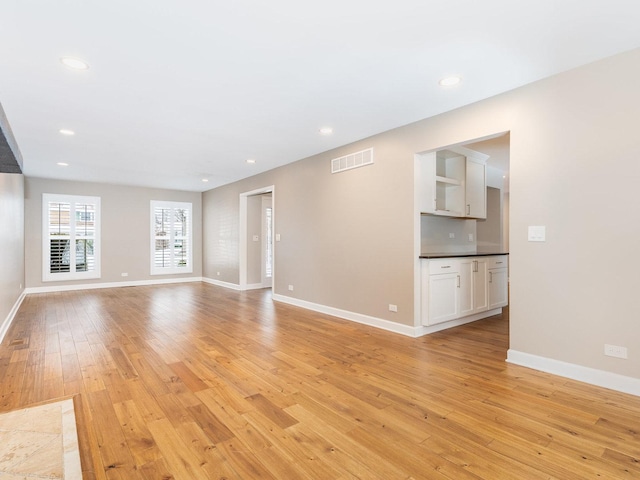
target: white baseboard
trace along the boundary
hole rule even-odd
[[[389,331],[407,336],[414,337],[419,336],[416,332],[416,327],[409,326],[370,316],[327,306],[306,301],[278,294],[272,294],[273,300],[304,308],[310,310],[326,314]]]
[[[237,284],[235,284],[218,280],[205,277],[204,278],[203,276],[202,281],[206,283],[222,287],[238,291],[240,291],[240,286]]]
[[[267,288],[272,288],[271,282],[266,285],[262,283],[247,284],[244,289],[240,287],[240,285],[209,278],[203,276],[202,281],[210,284],[239,291],[246,290],[253,290]]]
[[[0,326],[0,344],[3,340],[16,315],[20,306],[26,295],[24,290],[20,295],[10,311],[6,318]]]
[[[507,355],[507,362],[541,371],[613,390],[638,396],[640,396],[640,379],[621,375],[605,371],[582,366],[548,358],[509,349]]]
[[[415,338],[457,326],[463,325],[474,321],[501,313],[501,308],[495,309],[459,319],[432,326],[409,326],[362,314],[302,300],[278,294],[273,294],[273,300],[297,306],[311,310],[385,330]]]
[[[443,330],[477,321],[478,320],[497,315],[502,313],[502,308],[499,308],[490,310],[472,315],[457,319],[430,326],[422,326],[416,327],[416,336],[421,336],[438,332]]]
[[[25,288],[25,294],[42,293],[93,289],[116,288],[120,287],[141,286],[156,285],[178,283],[200,282],[203,281],[203,277],[187,277],[183,278],[161,279],[134,281],[98,283],[71,285],[56,285]]]

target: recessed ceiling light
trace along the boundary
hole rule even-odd
[[[453,76],[448,76],[443,78],[439,81],[439,85],[445,87],[454,86],[460,83],[462,79],[460,78],[462,77],[455,75],[451,75]]]
[[[75,133],[73,130],[67,129],[60,129],[59,132],[60,134],[68,136],[72,136],[76,134]]]
[[[72,69],[79,70],[86,70],[90,67],[86,62],[80,59],[72,57],[61,57],[60,60],[64,65]]]
[[[329,135],[333,133],[333,128],[329,127],[323,127],[319,129],[319,133],[322,135]]]
[[[205,183],[209,181],[207,178],[203,178],[202,181],[202,182],[206,182]]]
[[[247,158],[246,163],[251,164],[255,164],[256,162],[256,160],[254,159],[248,159]]]
[[[65,166],[63,167],[69,166],[69,164],[65,162],[57,162],[57,165],[60,166]]]

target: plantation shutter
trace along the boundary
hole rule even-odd
[[[84,197],[65,195],[43,194],[43,201],[43,241],[43,281],[68,280],[86,278],[99,278],[99,213],[100,199],[96,197]]]
[[[152,257],[151,274],[192,273],[192,207],[190,203],[151,201],[152,237]]]

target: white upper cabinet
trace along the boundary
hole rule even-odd
[[[485,163],[489,156],[463,147],[452,147],[444,150],[417,155],[418,160],[418,171],[417,175],[419,196],[419,206],[421,212],[445,216],[475,218],[486,218],[486,168]]]
[[[465,217],[486,219],[486,165],[478,163],[468,158],[466,162],[466,177],[465,190],[466,196]]]

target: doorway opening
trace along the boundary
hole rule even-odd
[[[274,227],[275,223],[275,210],[274,206],[275,190],[274,186],[269,186],[240,194],[240,202],[239,243],[240,247],[239,256],[239,284],[240,290],[260,289],[273,287],[275,270]]]
[[[492,256],[509,253],[510,148],[510,133],[507,131],[485,137],[416,154],[415,243],[416,260],[414,273],[415,283],[415,325],[432,331],[473,321],[472,315],[465,315],[467,304],[457,299],[446,307],[453,308],[450,319],[433,322],[423,309],[423,292],[430,291],[422,289],[421,262],[418,258]],[[500,281],[494,283],[492,293],[494,297],[499,293],[507,298],[507,303],[501,310],[508,330],[509,316],[508,270],[499,272],[488,272],[485,281],[464,282],[466,300],[470,292],[477,293],[477,315],[482,315],[498,308],[489,308],[491,295],[488,290],[487,308],[482,307],[482,289],[492,281],[493,275],[500,275]],[[484,165],[482,176],[475,175],[476,171],[465,166],[461,159],[475,154]],[[472,214],[464,197],[477,207],[479,201],[485,212]],[[429,167],[433,168],[433,177],[428,177]],[[434,179],[434,183],[428,183],[430,178]],[[477,187],[484,184],[483,189]]]

